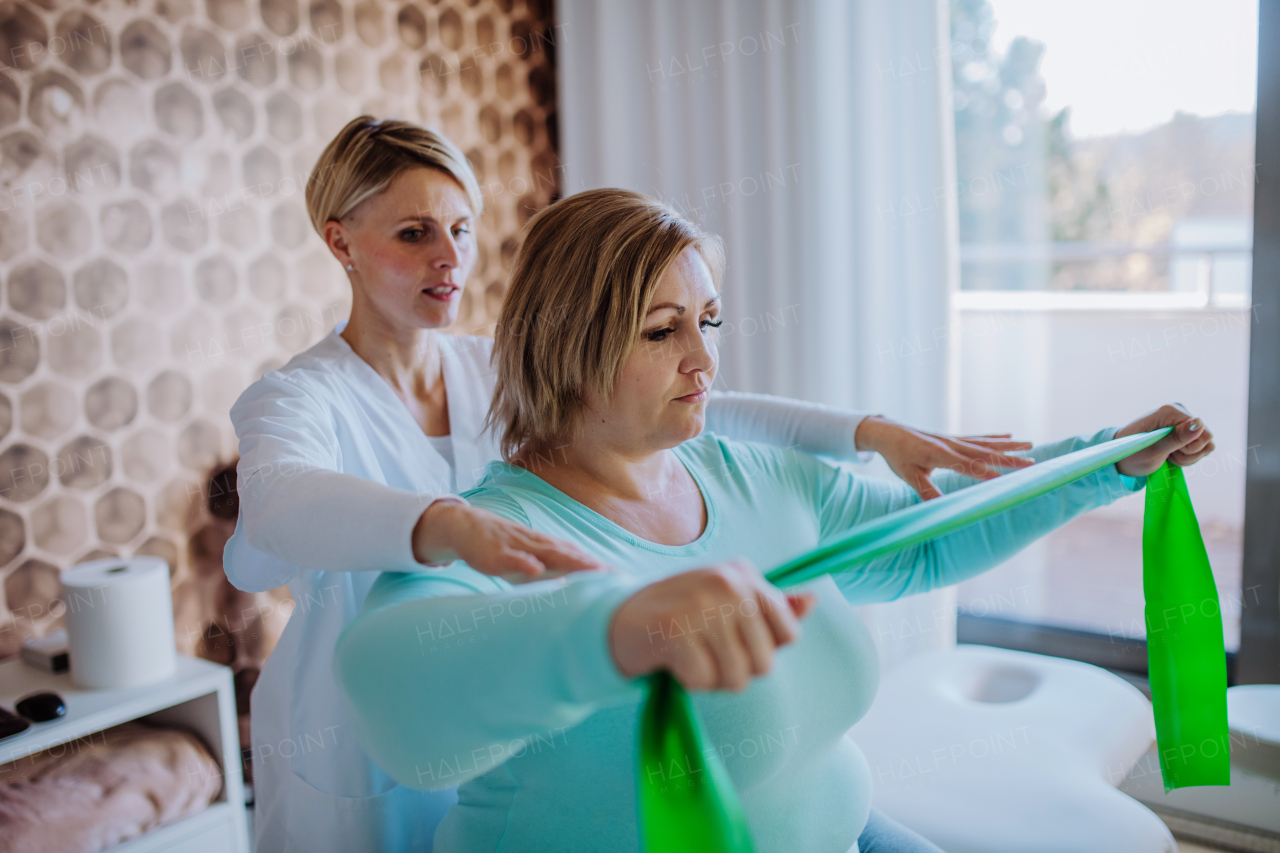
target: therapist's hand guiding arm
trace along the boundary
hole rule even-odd
[[[602,564],[572,544],[538,532],[486,510],[458,503],[438,501],[429,506],[421,515],[411,535],[414,558],[423,563],[442,563],[460,559],[482,574],[499,575],[516,573],[535,577],[547,571],[575,571],[602,568]]]
[[[918,430],[879,416],[868,416],[860,422],[855,433],[856,449],[878,452],[893,471],[925,500],[941,497],[941,492],[930,479],[931,470],[943,468],[982,480],[993,479],[1001,474],[996,468],[1022,468],[1033,464],[1033,460],[1024,457],[1007,455],[1007,451],[1031,449],[1032,443],[1011,440],[1008,434],[964,437],[955,437]]]

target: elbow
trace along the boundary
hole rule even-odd
[[[267,553],[275,554],[270,541],[273,530],[279,522],[272,510],[287,505],[290,497],[283,495],[276,495],[271,483],[259,477],[254,481],[241,484],[238,489],[239,506],[238,517],[238,525],[246,542],[255,549]]]
[[[238,524],[244,541],[257,550],[266,551],[262,546],[262,528],[260,516],[251,510],[242,502],[238,517]]]

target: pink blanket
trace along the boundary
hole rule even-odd
[[[95,853],[138,836],[158,826],[196,814],[215,801],[222,789],[221,769],[198,738],[187,731],[130,722],[0,767],[0,853]]]

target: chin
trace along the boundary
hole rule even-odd
[[[675,439],[673,446],[681,444],[700,435],[705,427],[705,417],[700,414],[695,417],[691,418],[678,429],[672,431]]]
[[[418,311],[415,315],[421,328],[432,329],[445,328],[456,322],[458,315],[458,307],[456,300],[447,308],[424,311]]]

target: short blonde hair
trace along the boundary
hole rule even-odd
[[[577,433],[588,388],[607,401],[613,392],[617,377],[636,342],[660,279],[686,248],[694,247],[706,262],[718,291],[724,264],[723,244],[663,203],[623,189],[599,189],[575,194],[543,209],[529,221],[496,326],[493,359],[497,383],[485,427],[502,429],[500,452],[508,462],[526,443],[537,447],[552,439],[571,438]]]
[[[314,228],[322,237],[325,224],[331,220],[341,220],[365,200],[385,190],[400,173],[411,167],[423,166],[439,170],[453,177],[468,196],[473,215],[479,217],[483,208],[483,199],[478,182],[465,156],[454,143],[442,135],[410,122],[363,115],[348,123],[323,150],[307,182],[305,196],[308,213]]]

